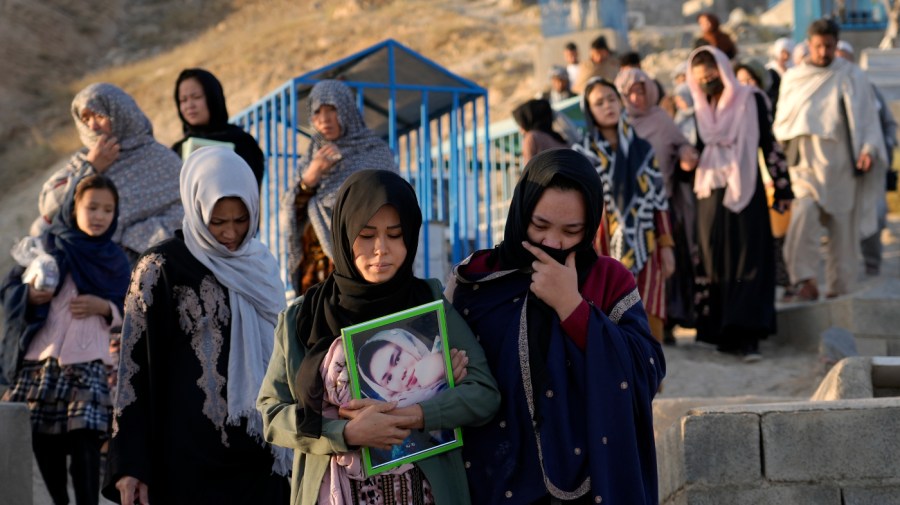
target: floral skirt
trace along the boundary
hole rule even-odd
[[[399,475],[387,474],[382,474],[369,477],[364,481],[351,480],[355,502],[360,505],[434,505],[434,499],[430,485],[424,475],[418,467],[414,468]]]
[[[53,357],[40,362],[26,361],[17,375],[15,383],[3,396],[2,401],[26,403],[31,413],[32,428],[34,432],[46,434],[60,434],[80,429],[96,430],[106,433],[109,429],[111,417],[111,400],[106,367],[100,360],[63,366]]]

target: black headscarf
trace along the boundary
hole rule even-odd
[[[575,186],[583,195],[585,207],[584,235],[581,241],[569,250],[559,251],[535,244],[562,264],[570,252],[574,250],[579,289],[583,285],[597,260],[597,255],[592,245],[601,219],[603,201],[600,181],[591,163],[582,155],[572,149],[553,149],[542,152],[529,161],[514,191],[504,233],[504,240],[494,251],[491,260],[499,260],[501,270],[514,269],[529,270],[535,257],[522,246],[522,242],[527,240],[527,230],[535,208],[545,189],[562,179],[564,187]],[[527,318],[530,353],[531,379],[536,391],[541,389],[547,375],[547,366],[544,360],[548,350],[556,313],[544,300],[529,298]],[[531,280],[529,275],[525,285]],[[535,402],[541,401],[535,396]]]
[[[361,170],[350,175],[339,189],[332,218],[332,236],[335,249],[335,270],[325,281],[309,289],[303,299],[297,321],[299,338],[308,350],[299,370],[297,380],[301,386],[300,401],[303,411],[298,413],[298,429],[306,436],[318,437],[321,433],[321,417],[324,387],[319,368],[324,357],[332,343],[341,333],[342,328],[423,304],[435,299],[428,284],[413,275],[413,264],[416,254],[422,217],[413,187],[396,173],[382,170]],[[403,240],[407,250],[405,260],[392,279],[376,285],[366,281],[354,265],[352,245],[359,233],[377,211],[385,205],[393,205],[401,219]]]
[[[206,70],[198,68],[190,68],[182,71],[177,79],[174,91],[174,98],[185,136],[190,136],[223,130],[228,124],[228,113],[223,88],[220,82],[213,74]],[[207,107],[209,112],[209,120],[207,125],[190,125],[180,111],[179,89],[182,82],[189,79],[196,79],[203,88]]]
[[[177,78],[174,93],[174,99],[185,137],[173,145],[173,149],[181,156],[181,145],[190,137],[194,137],[233,143],[237,154],[246,161],[253,171],[259,186],[265,171],[264,156],[255,139],[240,127],[228,123],[229,116],[223,88],[220,82],[213,74],[206,70],[198,68],[190,68],[182,71]],[[209,122],[204,125],[190,125],[180,111],[179,89],[182,82],[188,79],[194,79],[198,81],[203,89],[209,114]]]
[[[538,154],[528,162],[514,190],[504,232],[504,240],[494,251],[492,260],[499,260],[502,269],[528,269],[536,258],[520,244],[527,239],[527,229],[536,206],[544,191],[554,179],[561,178],[578,189],[583,195],[586,208],[584,238],[570,250],[557,252],[541,247],[560,262],[564,262],[569,252],[576,251],[576,264],[579,274],[579,285],[598,257],[592,246],[600,221],[603,202],[602,191],[597,173],[590,162],[582,155],[571,149],[551,149]]]
[[[518,125],[527,132],[535,130],[548,134],[563,144],[567,144],[563,137],[552,128],[554,112],[549,101],[544,99],[531,99],[515,108],[512,113],[514,119]]]
[[[88,235],[78,228],[74,213],[77,184],[73,184],[57,214],[43,236],[44,248],[56,261],[59,268],[61,282],[67,274],[71,276],[80,294],[91,294],[113,302],[122,310],[125,296],[130,280],[130,268],[128,260],[122,249],[111,240],[118,226],[119,206],[117,202],[112,223],[101,236],[95,237]]]

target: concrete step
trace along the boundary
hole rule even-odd
[[[863,50],[859,60],[860,67],[867,71],[880,68],[885,68],[894,70],[895,72],[900,71],[900,48],[883,50],[875,48],[868,48]]]

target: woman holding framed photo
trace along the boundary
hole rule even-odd
[[[258,400],[268,442],[295,450],[292,486],[292,503],[311,505],[354,503],[469,503],[462,453],[457,449],[402,466],[375,477],[366,477],[362,469],[359,447],[387,450],[403,442],[413,430],[433,431],[488,423],[499,405],[499,395],[482,350],[458,313],[445,301],[448,344],[459,351],[451,352],[455,387],[441,391],[432,398],[401,408],[394,402],[350,399],[347,365],[340,335],[344,328],[442,299],[440,282],[415,278],[412,269],[422,217],[412,186],[395,173],[382,170],[363,170],[350,175],[337,193],[332,223],[335,270],[323,283],[314,286],[282,314],[276,333],[275,347]]]

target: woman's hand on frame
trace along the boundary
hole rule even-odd
[[[467,376],[467,367],[469,360],[465,350],[459,350],[455,348],[451,348],[450,352],[452,372],[453,376],[454,384],[457,384]]]
[[[339,413],[342,418],[350,419],[344,429],[344,437],[346,444],[354,446],[365,446],[385,450],[389,450],[391,446],[399,444],[410,434],[410,430],[403,427],[413,425],[417,422],[416,416],[394,415],[388,413],[396,408],[396,402],[381,402],[369,399],[362,400],[352,400],[339,409]]]

